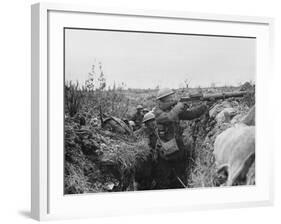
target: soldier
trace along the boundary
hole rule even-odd
[[[149,109],[148,108],[144,108],[143,111],[143,113],[144,115],[149,112]]]
[[[154,179],[154,172],[157,161],[157,157],[158,153],[157,149],[161,146],[157,145],[158,139],[156,135],[156,131],[157,125],[156,127],[155,115],[151,112],[149,112],[144,115],[143,122],[144,126],[138,130],[134,132],[134,133],[137,138],[141,138],[145,140],[150,148],[150,156],[144,161],[141,162],[145,163],[141,165],[142,169],[136,169],[135,179],[138,184],[138,189],[141,190],[145,190],[154,189],[156,184],[155,180]]]
[[[138,130],[134,132],[135,136],[140,137],[144,137],[147,139],[148,143],[148,144],[153,152],[152,154],[155,154],[157,141],[158,140],[157,138],[156,131],[157,127],[155,119],[155,115],[151,112],[149,112],[145,114],[142,123],[143,121],[144,126]],[[157,155],[153,155],[154,158]]]
[[[137,106],[137,111],[133,116],[131,120],[135,123],[134,130],[134,131],[139,129],[140,127],[141,129],[143,117],[144,116],[143,113],[143,107],[140,105]]]
[[[206,104],[190,109],[189,109],[187,105],[181,102],[177,102],[175,98],[174,91],[168,88],[159,90],[157,97],[158,102],[154,111],[156,123],[157,123],[157,131],[156,135],[162,146],[159,151],[159,156],[154,174],[156,183],[155,188],[165,189],[185,187],[187,184],[187,170],[186,170],[188,154],[188,147],[184,144],[182,136],[183,131],[179,124],[180,120],[191,120],[199,117],[207,111],[207,107]]]

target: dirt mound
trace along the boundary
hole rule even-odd
[[[150,156],[150,151],[146,142],[142,140],[137,141],[132,137],[119,135],[109,131],[103,130],[99,127],[81,126],[70,119],[66,119],[65,124],[65,193],[68,194],[116,191],[126,191],[134,189],[134,182],[135,174],[140,164]]]
[[[193,146],[189,163],[191,164],[190,167],[191,171],[189,179],[189,187],[211,187],[215,186],[214,180],[217,174],[216,172],[217,170],[215,163],[215,159],[213,154],[214,146],[214,142],[217,136],[225,130],[233,126],[237,123],[241,122],[250,109],[250,106],[253,102],[249,100],[249,96],[248,95],[240,99],[230,98],[227,100],[222,100],[218,101],[214,104],[212,108],[217,108],[216,114],[214,109],[211,117],[209,112],[199,118],[188,122],[184,132],[185,140],[187,142],[191,142]],[[217,116],[225,109],[227,104],[227,108],[231,108],[235,111],[235,115],[227,119],[217,119]],[[251,95],[250,98],[254,100],[254,95]]]

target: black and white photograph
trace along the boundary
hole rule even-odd
[[[255,185],[255,101],[256,67],[256,38],[250,37],[208,35],[189,33],[173,33],[121,30],[87,29],[79,28],[64,28],[64,106],[64,188],[64,194],[74,194],[178,189],[224,187],[248,185]]]

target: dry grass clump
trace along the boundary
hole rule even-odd
[[[141,167],[143,162],[148,160],[150,154],[150,150],[145,140],[142,139],[135,142],[121,142],[121,141],[116,144],[111,145],[111,147],[104,150],[100,160],[101,164],[105,167],[106,172],[113,173],[117,178],[120,182],[118,189],[122,191],[129,190],[135,190],[134,183],[135,185],[135,177],[136,173]]]
[[[101,160],[104,162],[119,164],[121,169],[130,169],[136,167],[137,162],[140,158],[140,160],[145,160],[150,154],[150,150],[148,145],[144,139],[142,139],[135,142],[123,142],[121,141],[111,147],[106,150],[103,151],[103,154]]]
[[[139,163],[147,159],[150,154],[150,150],[145,140],[141,139],[137,141],[131,137],[119,135],[102,129],[98,127],[92,128],[85,126],[81,127],[74,122],[73,119],[66,119],[65,132],[65,194],[83,193],[133,190],[135,170],[137,169]]]
[[[65,168],[65,172],[66,170],[65,177],[65,193],[68,194],[82,193],[91,191],[91,185],[88,179],[89,178],[85,176],[83,170],[79,165],[80,164],[75,164],[67,162],[66,161]]]
[[[81,109],[83,101],[84,96],[83,91],[79,88],[79,84],[78,82],[75,84],[71,82],[67,83],[66,83],[64,90],[65,98],[65,109],[68,114],[72,117]]]

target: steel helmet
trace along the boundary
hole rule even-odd
[[[155,115],[151,112],[149,112],[145,114],[143,118],[143,123],[144,123],[150,120],[155,119]]]
[[[145,112],[149,112],[149,109],[148,108],[144,108],[143,111]]]
[[[134,125],[135,127],[135,122],[130,120],[129,123],[129,125],[133,127]]]
[[[174,94],[174,91],[169,88],[162,88],[164,89],[160,89],[158,92],[157,96],[157,100],[158,100],[167,96]]]
[[[137,108],[138,109],[143,109],[143,106],[142,105],[138,105]]]

